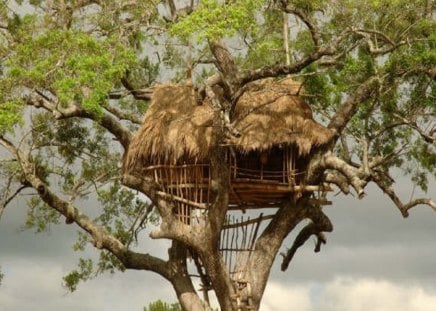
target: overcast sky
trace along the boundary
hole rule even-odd
[[[350,197],[338,196],[333,198],[335,204],[324,208],[334,224],[336,230],[328,236],[328,243],[318,255],[313,252],[313,242],[309,241],[297,254],[286,273],[279,271],[280,260],[276,262],[272,272],[271,280],[266,290],[261,310],[272,311],[303,310],[388,310],[407,311],[412,310],[433,311],[436,305],[436,213],[426,206],[415,207],[408,219],[403,219],[390,200],[376,189],[369,187],[367,197],[360,201]],[[75,239],[76,227],[64,225],[53,227],[50,233],[36,235],[29,231],[23,232],[19,230],[25,220],[25,206],[15,203],[9,206],[0,221],[0,264],[5,275],[0,291],[0,310],[33,310],[56,311],[61,308],[65,311],[80,310],[142,310],[143,306],[158,299],[174,302],[176,298],[170,285],[158,276],[148,272],[130,272],[105,275],[81,284],[76,292],[69,294],[62,286],[62,277],[74,268],[79,257],[97,256],[91,246],[85,253],[74,253],[71,247]],[[166,254],[166,242],[152,241],[143,246],[153,253]],[[400,180],[397,186],[405,198],[410,194],[410,189]],[[436,197],[436,188],[434,183],[429,187],[433,190],[428,196]],[[294,233],[286,244],[291,243]]]

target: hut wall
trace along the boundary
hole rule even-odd
[[[296,184],[297,175],[302,176],[305,166],[305,161],[302,161],[298,155],[298,148],[294,145],[286,145],[284,146],[275,146],[266,151],[258,151],[256,150],[245,153],[237,152],[234,159],[231,164],[232,168],[232,177],[234,180],[243,179],[277,182],[295,185]]]
[[[196,163],[192,164],[178,164],[174,165],[164,164],[158,164],[150,166],[146,168],[145,174],[153,178],[160,187],[160,196],[167,201],[173,206],[174,213],[180,221],[186,224],[197,223],[201,222],[201,214],[197,211],[206,210],[210,199],[210,171],[209,164]]]

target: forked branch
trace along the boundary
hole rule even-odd
[[[9,203],[19,195],[21,191],[29,187],[27,184],[23,184],[25,185],[21,185],[18,189],[15,190],[13,194],[9,196],[5,196],[1,203],[0,204],[0,219],[5,209]]]
[[[320,46],[321,41],[321,37],[319,31],[316,26],[314,22],[312,20],[306,13],[290,4],[289,5],[287,0],[281,0],[282,10],[288,14],[292,14],[296,16],[306,25],[309,30],[311,34],[312,39],[314,43],[317,48]]]
[[[373,179],[380,189],[391,198],[391,199],[405,218],[409,216],[409,210],[414,207],[420,205],[427,205],[431,207],[436,212],[436,203],[430,199],[426,198],[421,198],[412,200],[407,203],[403,203],[395,192],[393,188],[389,185],[378,175],[373,175]]]
[[[104,113],[103,116],[97,116],[94,114],[88,112],[81,108],[80,104],[76,103],[72,103],[68,108],[64,108],[50,101],[45,97],[40,95],[36,96],[30,96],[26,98],[26,104],[29,106],[33,106],[37,108],[41,108],[52,113],[56,120],[79,117],[77,118],[84,118],[92,120],[104,127],[113,135],[114,135],[124,148],[127,149],[131,139],[132,134],[131,134],[130,130],[123,125],[118,120],[108,113]]]

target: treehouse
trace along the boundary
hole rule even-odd
[[[262,216],[250,219],[251,213],[234,217],[236,212],[251,209],[280,207],[286,201],[295,200],[304,193],[313,195],[327,190],[321,185],[308,185],[305,181],[305,174],[310,157],[316,149],[329,141],[334,133],[313,120],[311,108],[298,96],[302,85],[290,79],[278,81],[269,79],[250,84],[237,103],[233,112],[232,129],[238,135],[232,135],[223,143],[227,150],[223,160],[229,171],[229,202],[227,220],[221,231],[220,248],[221,254],[238,294],[235,299],[239,310],[251,305],[249,297],[247,301],[238,301],[241,291],[247,290],[250,298],[250,285],[246,277],[248,262],[253,251],[261,222],[270,219],[273,215]],[[211,200],[211,175],[210,160],[214,110],[208,99],[200,100],[192,86],[161,85],[155,88],[150,105],[144,117],[143,125],[134,136],[124,158],[123,173],[153,180],[159,187],[157,194],[160,200],[165,200],[171,207],[176,218],[187,225],[194,226],[204,222]],[[206,297],[211,286],[205,277],[201,282]],[[202,264],[195,262],[201,277]]]
[[[254,208],[279,207],[283,201],[297,197],[304,192],[314,192],[323,190],[321,185],[305,185],[305,170],[312,151],[330,140],[334,133],[313,120],[311,108],[298,96],[302,85],[288,78],[280,81],[269,79],[250,84],[248,89],[239,99],[235,107],[233,118],[233,126],[238,135],[231,136],[225,144],[228,148],[227,155],[225,160],[230,170],[229,209],[244,210]],[[207,210],[211,199],[210,187],[211,183],[210,164],[209,158],[211,145],[213,109],[208,99],[200,102],[192,86],[161,85],[155,88],[150,105],[144,117],[143,125],[133,138],[124,159],[123,168],[125,173],[152,178],[160,186],[159,196],[171,203],[177,216],[186,224],[194,224],[198,210]]]

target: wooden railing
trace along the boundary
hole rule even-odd
[[[159,184],[161,188],[157,193],[159,197],[171,203],[174,208],[174,213],[183,223],[190,224],[195,210],[207,210],[211,199],[210,185],[211,185],[210,164],[199,163],[197,164],[167,165],[156,165],[150,166],[145,169],[145,174],[153,178]],[[231,187],[229,195],[229,203],[236,206],[250,204],[267,205],[272,202],[277,203],[289,196],[288,193],[295,192],[313,191],[305,186],[300,187],[299,182],[302,178],[303,173],[294,171],[277,171],[242,168],[232,165],[230,168],[230,181]]]

